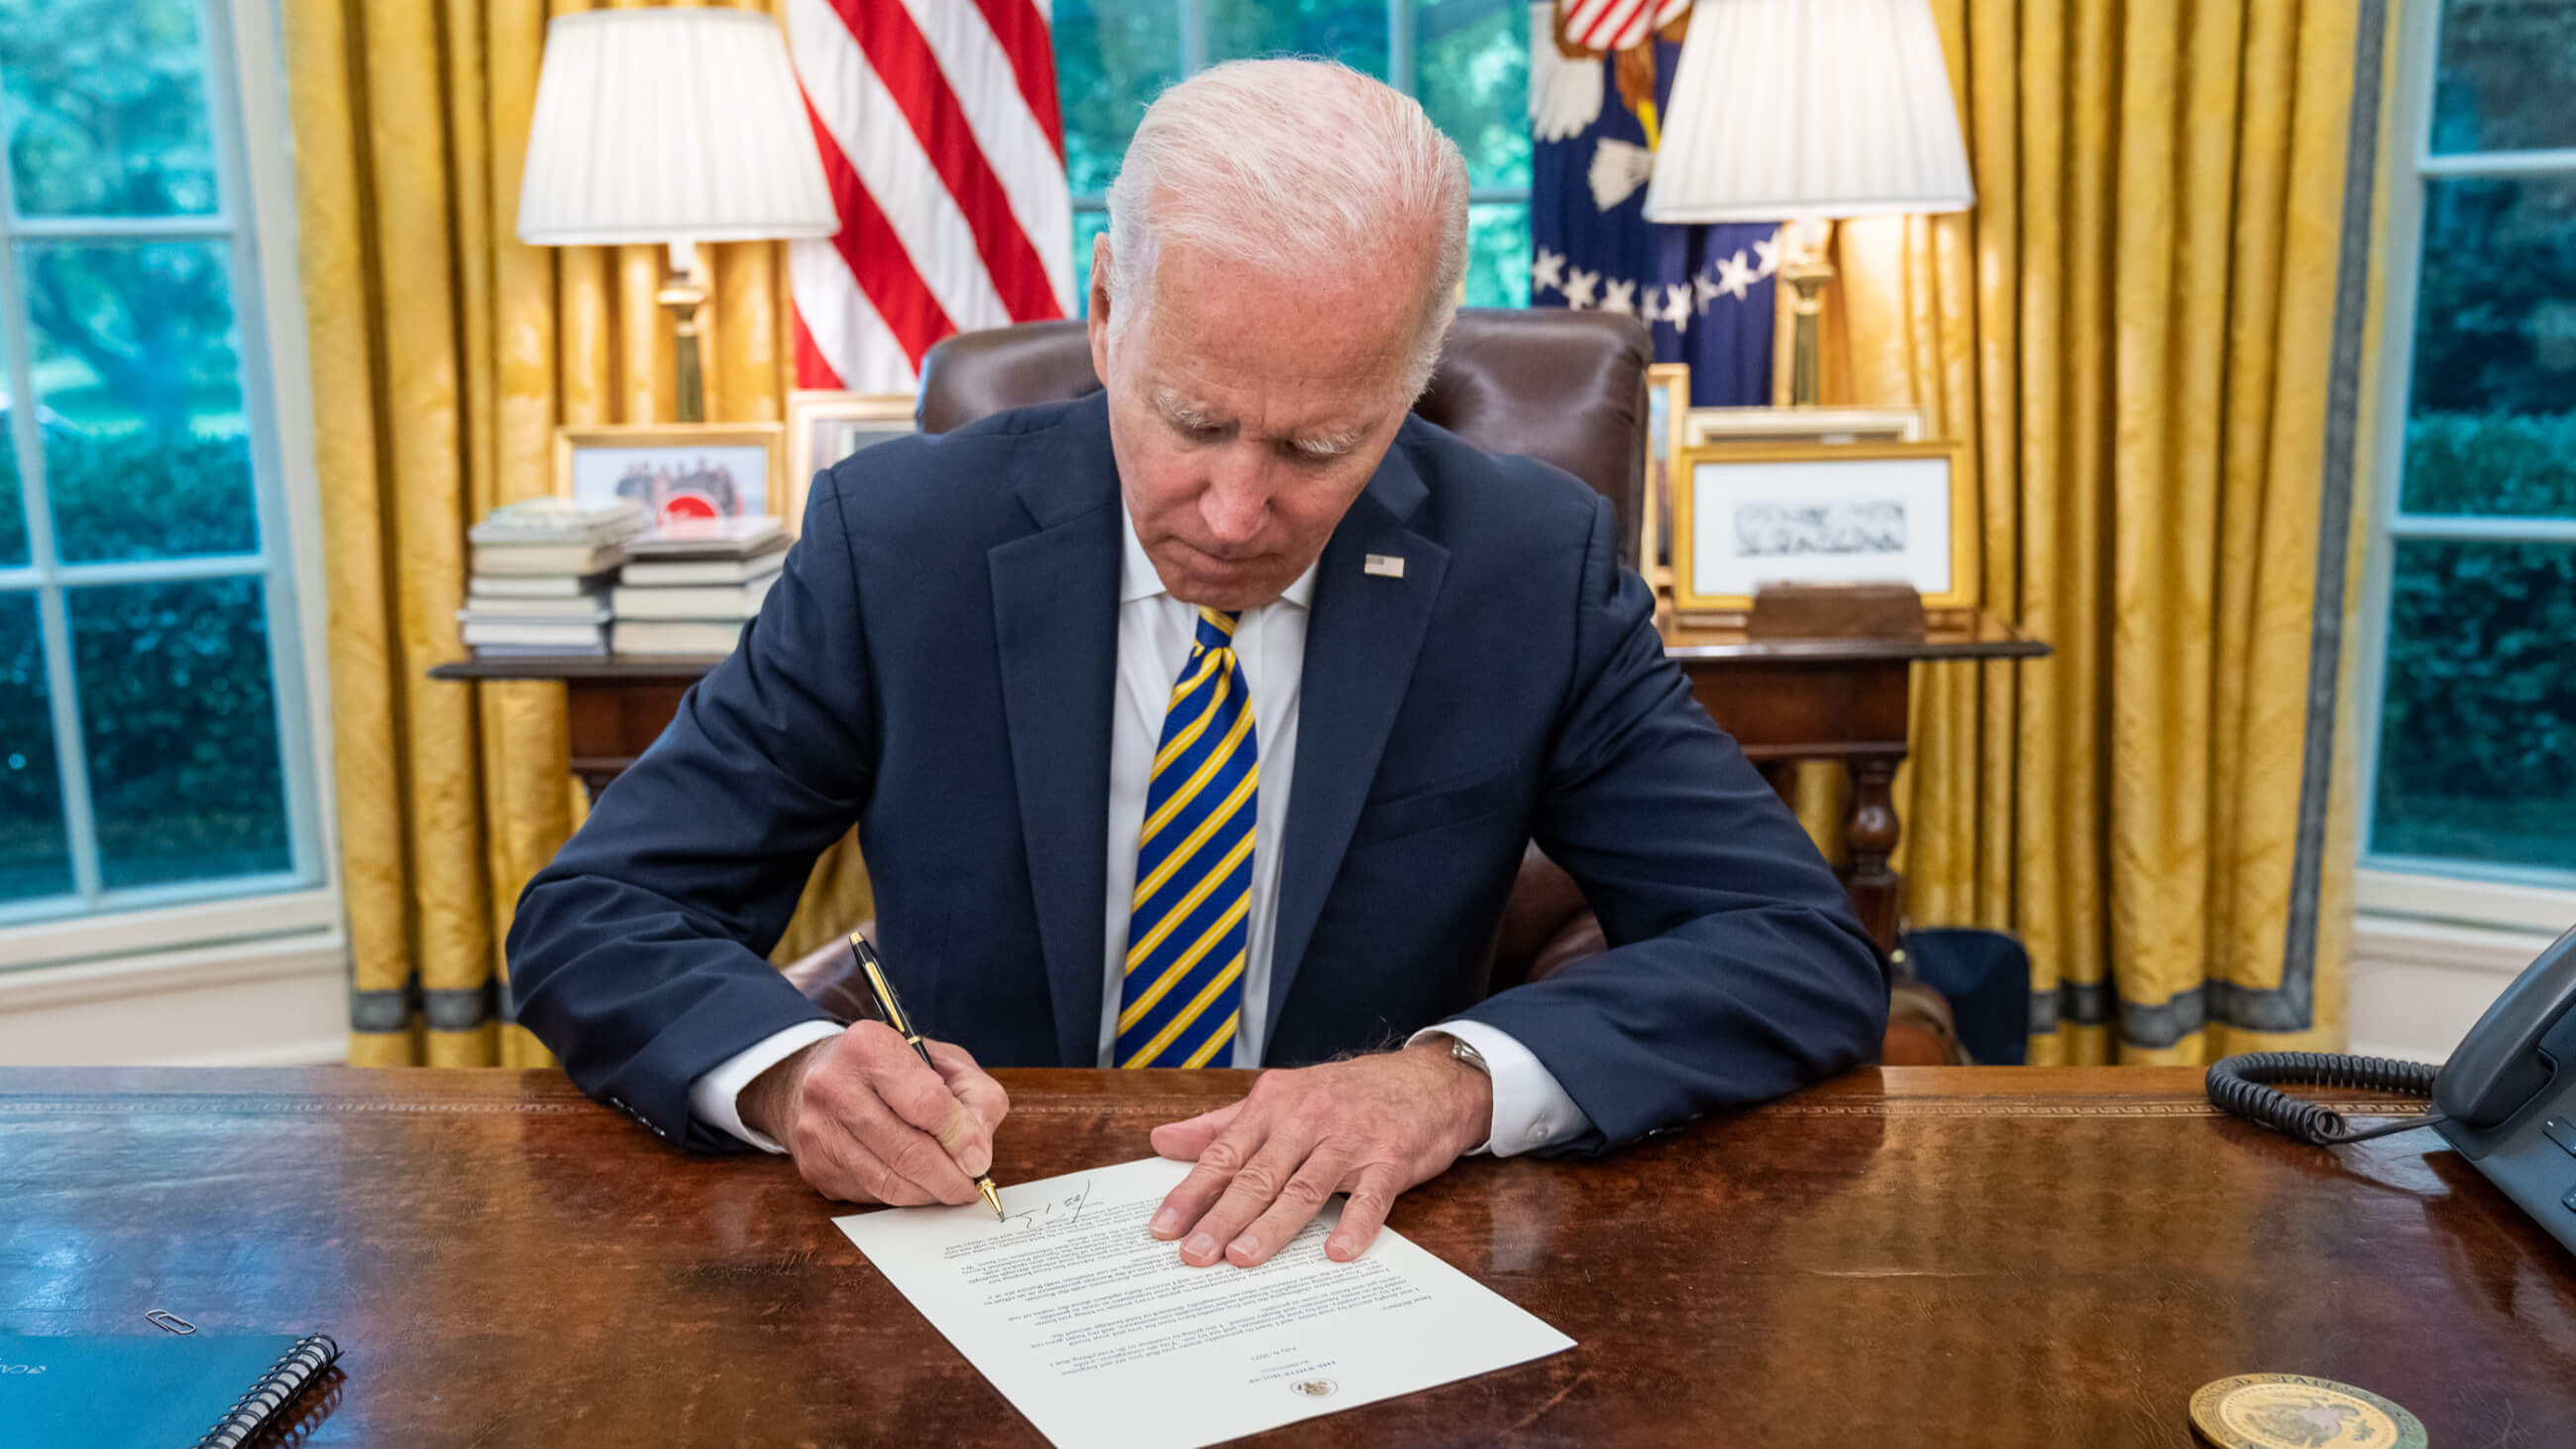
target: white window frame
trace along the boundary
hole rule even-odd
[[[1386,0],[1388,42],[1387,83],[1402,94],[1413,95],[1415,82],[1415,0]],[[1178,39],[1183,79],[1209,67],[1206,0],[1171,0]],[[1518,204],[1527,210],[1531,189],[1525,185],[1516,187],[1472,187],[1468,196],[1470,207],[1491,204]],[[1076,315],[1087,315],[1090,258],[1075,258]],[[1084,193],[1071,197],[1071,211],[1076,215],[1106,213],[1105,193]],[[1528,9],[1525,0],[1505,0],[1505,8]]]
[[[2432,181],[2465,177],[2576,176],[2576,149],[2434,156],[2430,148],[2430,124],[2438,64],[2440,0],[2405,7],[2392,126],[2382,321],[2384,335],[2373,438],[2373,507],[2364,568],[2359,696],[2366,712],[2359,753],[2358,954],[2386,951],[2424,922],[2488,935],[2497,961],[2528,958],[2576,919],[2576,873],[2380,854],[2369,849],[2368,836],[2374,816],[2393,560],[2398,541],[2416,538],[2576,543],[2576,519],[2409,516],[2400,508],[2405,430],[2410,394],[2425,188]]]
[[[100,227],[53,225],[12,228],[10,238],[58,232],[224,236],[232,245],[230,277],[259,514],[260,554],[223,560],[220,572],[263,577],[292,868],[273,876],[101,893],[85,868],[79,881],[89,908],[63,915],[60,896],[0,909],[0,1012],[39,1009],[69,1000],[149,994],[170,981],[208,982],[208,962],[261,955],[279,968],[263,972],[340,985],[346,951],[334,805],[319,490],[314,456],[309,364],[296,254],[294,170],[277,0],[197,0],[220,207],[215,216]],[[60,609],[48,606],[45,619],[63,789],[86,791],[74,703],[61,688],[70,674]],[[140,577],[187,576],[191,565],[57,566],[35,547],[26,574],[86,583],[111,569]],[[24,336],[12,340],[11,372],[28,405],[12,410],[20,428],[33,427]],[[50,520],[29,518],[30,545],[45,541]],[[13,256],[3,285],[16,303]]]

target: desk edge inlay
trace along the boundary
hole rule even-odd
[[[272,1095],[182,1094],[154,1093],[123,1096],[76,1094],[0,1097],[0,1116],[202,1114],[580,1115],[604,1110],[587,1100],[448,1100],[397,1098],[300,1098]],[[2225,1115],[2206,1102],[1973,1099],[1888,1099],[1859,1102],[1812,1101],[1793,1098],[1745,1110],[1773,1115],[1819,1117],[2216,1117]],[[1039,1117],[1176,1114],[1193,1116],[1210,1109],[1203,1096],[1022,1102],[1012,1105],[1014,1116]],[[2405,1101],[2314,1099],[2317,1104],[2348,1116],[2405,1117],[2421,1114],[2420,1104]]]

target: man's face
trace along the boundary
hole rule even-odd
[[[1270,604],[1313,562],[1391,444],[1408,406],[1403,379],[1419,320],[1422,263],[1406,254],[1357,265],[1335,276],[1285,281],[1177,247],[1164,247],[1141,310],[1110,345],[1106,242],[1094,256],[1090,330],[1094,361],[1108,391],[1113,450],[1136,535],[1168,592],[1184,602],[1232,611]]]

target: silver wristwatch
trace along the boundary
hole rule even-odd
[[[1486,1060],[1476,1048],[1463,1039],[1450,1035],[1451,1052],[1454,1058],[1490,1077],[1491,1070]]]

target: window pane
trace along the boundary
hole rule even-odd
[[[1090,210],[1077,210],[1072,214],[1073,254],[1073,276],[1076,293],[1076,316],[1087,317],[1089,301],[1094,239],[1108,230],[1108,217],[1106,211]]]
[[[1531,7],[1523,0],[1405,0],[1415,5],[1415,90],[1428,115],[1463,150],[1473,187],[1527,187],[1530,179],[1531,138],[1526,106]]]
[[[2576,867],[2576,672],[2567,667],[2567,640],[2576,637],[2576,546],[2399,539],[2396,546],[2371,848],[2374,852],[2567,869]]]
[[[2576,413],[2516,417],[2455,413],[2410,416],[2405,431],[2401,504],[2410,513],[2576,517]]]
[[[1179,0],[1056,0],[1053,16],[1053,42],[1064,123],[1068,183],[1076,197],[1104,192],[1146,107],[1162,89],[1181,77]],[[1088,251],[1078,271],[1087,273]]]
[[[2426,186],[2415,345],[2401,506],[2409,512],[2576,516],[2576,458],[2563,450],[2576,433],[2567,416],[2576,412],[2576,179],[2496,180],[2433,181]]]
[[[0,391],[0,567],[20,566],[30,562],[23,510],[21,477],[17,462],[13,436],[10,431],[11,415],[5,391]]]
[[[205,214],[217,209],[202,49],[193,0],[0,0],[0,73],[5,73],[11,167],[19,213],[31,216]]]
[[[2576,146],[2576,109],[2566,102],[2576,83],[2576,0],[2447,0],[2443,7],[2431,147],[2438,154]]]
[[[0,903],[69,892],[73,887],[59,786],[47,680],[35,595],[28,593],[0,593]]]
[[[1484,307],[1518,307],[1527,306],[1530,256],[1528,209],[1525,203],[1481,203],[1469,207],[1470,244],[1465,305]]]
[[[30,316],[48,498],[60,557],[70,563],[249,552],[258,545],[225,242],[159,243],[25,243],[18,251]]]
[[[68,589],[74,661],[104,885],[111,888],[281,871],[291,865],[261,583],[252,577]]]
[[[1205,0],[1208,53],[1211,61],[1285,54],[1327,57],[1368,75],[1383,78],[1387,73],[1388,0]]]

